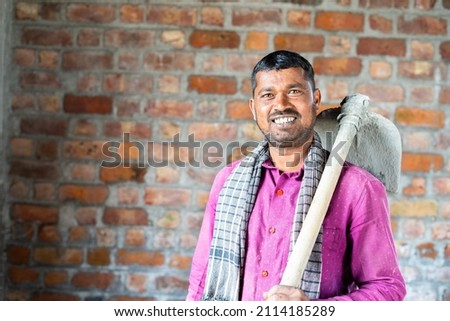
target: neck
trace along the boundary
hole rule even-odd
[[[301,169],[308,154],[312,141],[313,137],[312,137],[300,147],[296,147],[282,148],[274,146],[270,146],[269,149],[273,164],[281,171],[284,172],[297,172]]]

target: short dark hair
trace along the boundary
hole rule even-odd
[[[312,66],[309,61],[299,54],[298,53],[284,50],[279,50],[271,53],[262,58],[255,66],[251,75],[252,91],[253,95],[256,85],[256,74],[261,71],[279,70],[291,68],[300,68],[304,70],[305,79],[311,83],[313,90],[315,89],[314,71]]]

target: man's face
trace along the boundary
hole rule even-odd
[[[256,74],[256,86],[254,92],[254,97],[249,101],[249,105],[258,126],[262,132],[273,146],[284,147],[299,147],[309,140],[313,134],[313,129],[315,122],[317,109],[320,103],[321,95],[318,89],[313,89],[311,83],[304,78],[304,71],[300,68],[290,68],[281,70],[261,71]]]

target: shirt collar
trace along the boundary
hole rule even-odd
[[[262,163],[262,166],[268,170],[271,171],[275,172],[278,174],[277,176],[285,175],[289,178],[300,178],[300,180],[303,176],[304,170],[304,164],[298,172],[281,172],[273,163],[271,158],[270,157]]]

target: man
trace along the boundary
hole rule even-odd
[[[318,299],[341,300],[402,300],[406,294],[404,281],[399,269],[389,219],[389,210],[385,189],[381,182],[367,172],[351,164],[345,164],[299,288],[278,285],[291,252],[321,175],[328,155],[322,148],[318,136],[313,130],[321,97],[320,91],[315,85],[313,68],[308,61],[296,53],[285,51],[276,51],[263,58],[255,67],[252,74],[253,97],[248,103],[256,122],[266,139],[245,159],[233,163],[219,172],[212,187],[191,269],[188,300],[307,300]]]

